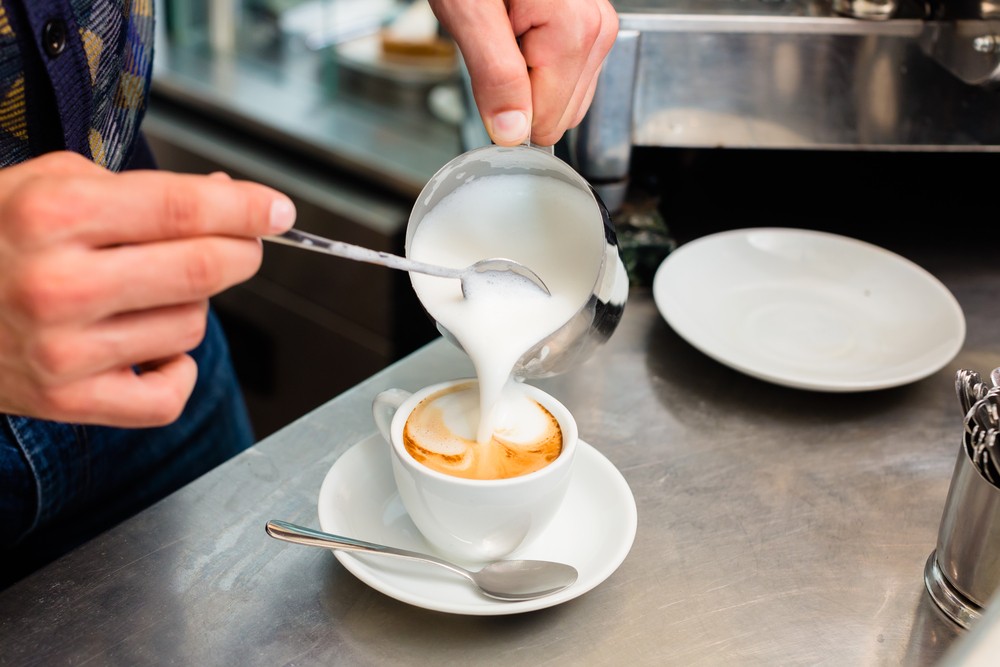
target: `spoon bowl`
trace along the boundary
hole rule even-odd
[[[576,582],[579,574],[574,567],[561,563],[537,560],[502,560],[489,563],[476,572],[434,556],[330,534],[279,520],[267,521],[265,528],[268,535],[279,540],[304,545],[374,554],[430,563],[447,569],[468,579],[485,595],[491,598],[504,601],[520,601],[537,599],[562,591]]]

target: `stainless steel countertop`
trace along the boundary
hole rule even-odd
[[[923,589],[922,570],[934,541],[958,447],[961,422],[952,379],[960,366],[985,371],[1000,364],[999,269],[941,248],[910,256],[944,281],[962,304],[970,327],[965,347],[953,363],[923,381],[902,388],[857,395],[812,393],[777,387],[739,374],[694,351],[660,319],[647,289],[634,290],[619,329],[605,348],[569,375],[537,383],[564,401],[578,417],[581,435],[619,467],[635,495],[640,526],[631,552],[619,569],[599,587],[561,606],[516,616],[468,617],[428,611],[393,600],[358,581],[329,552],[279,543],[265,536],[263,526],[272,517],[317,526],[316,503],[321,481],[339,455],[374,431],[368,404],[378,391],[391,386],[410,388],[472,372],[464,356],[440,339],[369,379],[158,504],[0,594],[0,664],[389,665],[393,664],[928,665],[937,662],[960,634],[938,614]]]

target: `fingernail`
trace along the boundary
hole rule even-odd
[[[527,138],[529,131],[529,123],[527,115],[521,111],[506,111],[495,115],[492,120],[492,130],[491,134],[494,141],[506,143],[518,143]]]
[[[223,180],[228,181],[232,180],[230,176],[225,172],[220,171],[216,171],[209,174],[209,178],[212,178],[218,180]]]
[[[278,198],[273,201],[270,210],[269,224],[271,233],[280,233],[286,231],[292,227],[296,218],[296,211],[292,202],[286,198]]]

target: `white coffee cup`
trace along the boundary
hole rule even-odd
[[[399,389],[389,389],[379,394],[373,401],[373,415],[377,427],[390,446],[393,473],[402,502],[413,522],[432,547],[449,558],[470,563],[479,563],[503,558],[544,531],[561,506],[569,485],[578,438],[577,424],[568,409],[553,397],[533,386],[522,384],[519,388],[553,415],[562,430],[562,448],[558,457],[540,469],[524,475],[502,479],[469,479],[438,472],[417,461],[406,449],[403,439],[404,426],[411,412],[424,399],[456,385],[469,383],[468,378],[436,384],[412,393]]]

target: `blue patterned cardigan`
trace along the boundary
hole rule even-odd
[[[152,68],[154,23],[153,0],[0,0],[0,166],[12,165],[50,150],[67,149],[87,156],[96,163],[116,171],[126,166],[134,147],[147,100]],[[65,35],[65,47],[59,50],[44,46],[54,20]]]

